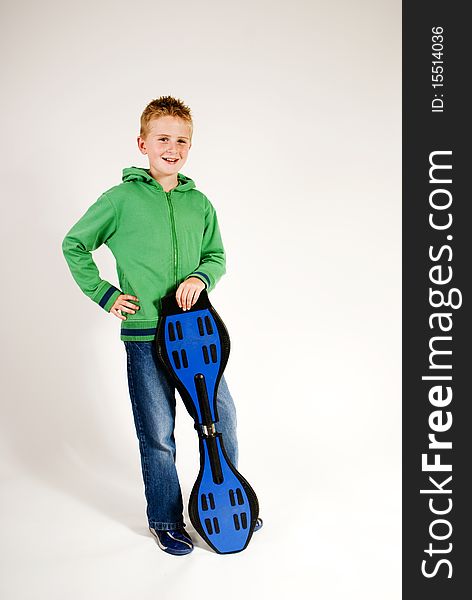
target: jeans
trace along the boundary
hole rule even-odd
[[[184,526],[182,496],[175,464],[176,452],[174,433],[176,400],[175,395],[176,388],[172,380],[158,361],[155,342],[124,341],[127,354],[127,366],[128,384],[136,432],[138,437],[144,488],[147,505],[146,509],[149,526],[157,530],[173,530]],[[220,380],[217,395],[217,409],[219,420],[216,424],[216,430],[222,434],[223,442],[229,458],[237,470],[238,446],[236,431],[237,422],[235,406],[223,374]]]

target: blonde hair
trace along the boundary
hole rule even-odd
[[[190,138],[192,137],[193,131],[193,123],[190,108],[183,103],[182,101],[171,96],[162,96],[149,102],[142,114],[140,120],[140,136],[145,138],[149,132],[149,122],[153,119],[165,116],[173,116],[178,117],[187,122],[190,127]]]

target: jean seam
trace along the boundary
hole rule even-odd
[[[127,352],[127,360],[129,372],[130,388],[130,393],[132,402],[135,410],[139,433],[139,440],[143,447],[143,453],[142,451],[145,489],[147,490],[149,485],[149,477],[147,459],[147,448],[143,431],[142,423],[139,414],[139,412],[135,398],[135,394],[131,364],[131,360],[129,352]]]
[[[149,520],[149,527],[155,529],[155,530],[166,531],[178,529],[186,526],[186,524],[183,520],[178,522],[168,523],[157,521]]]

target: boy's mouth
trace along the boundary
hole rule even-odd
[[[170,163],[171,164],[172,164],[178,161],[178,158],[162,157],[165,161]]]

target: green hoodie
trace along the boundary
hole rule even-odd
[[[82,291],[108,313],[120,294],[130,294],[139,298],[139,302],[131,301],[141,307],[135,314],[123,313],[127,318],[121,322],[121,341],[152,341],[155,336],[160,310],[160,299],[178,288],[181,282],[191,276],[198,277],[206,284],[207,292],[212,290],[225,271],[225,255],[215,210],[208,198],[196,188],[193,180],[178,172],[178,186],[168,192],[150,174],[149,169],[134,166],[123,169],[122,183],[105,191],[68,232],[62,243],[62,250],[73,277]],[[109,247],[115,258],[120,289],[102,279],[90,252],[105,244]]]

